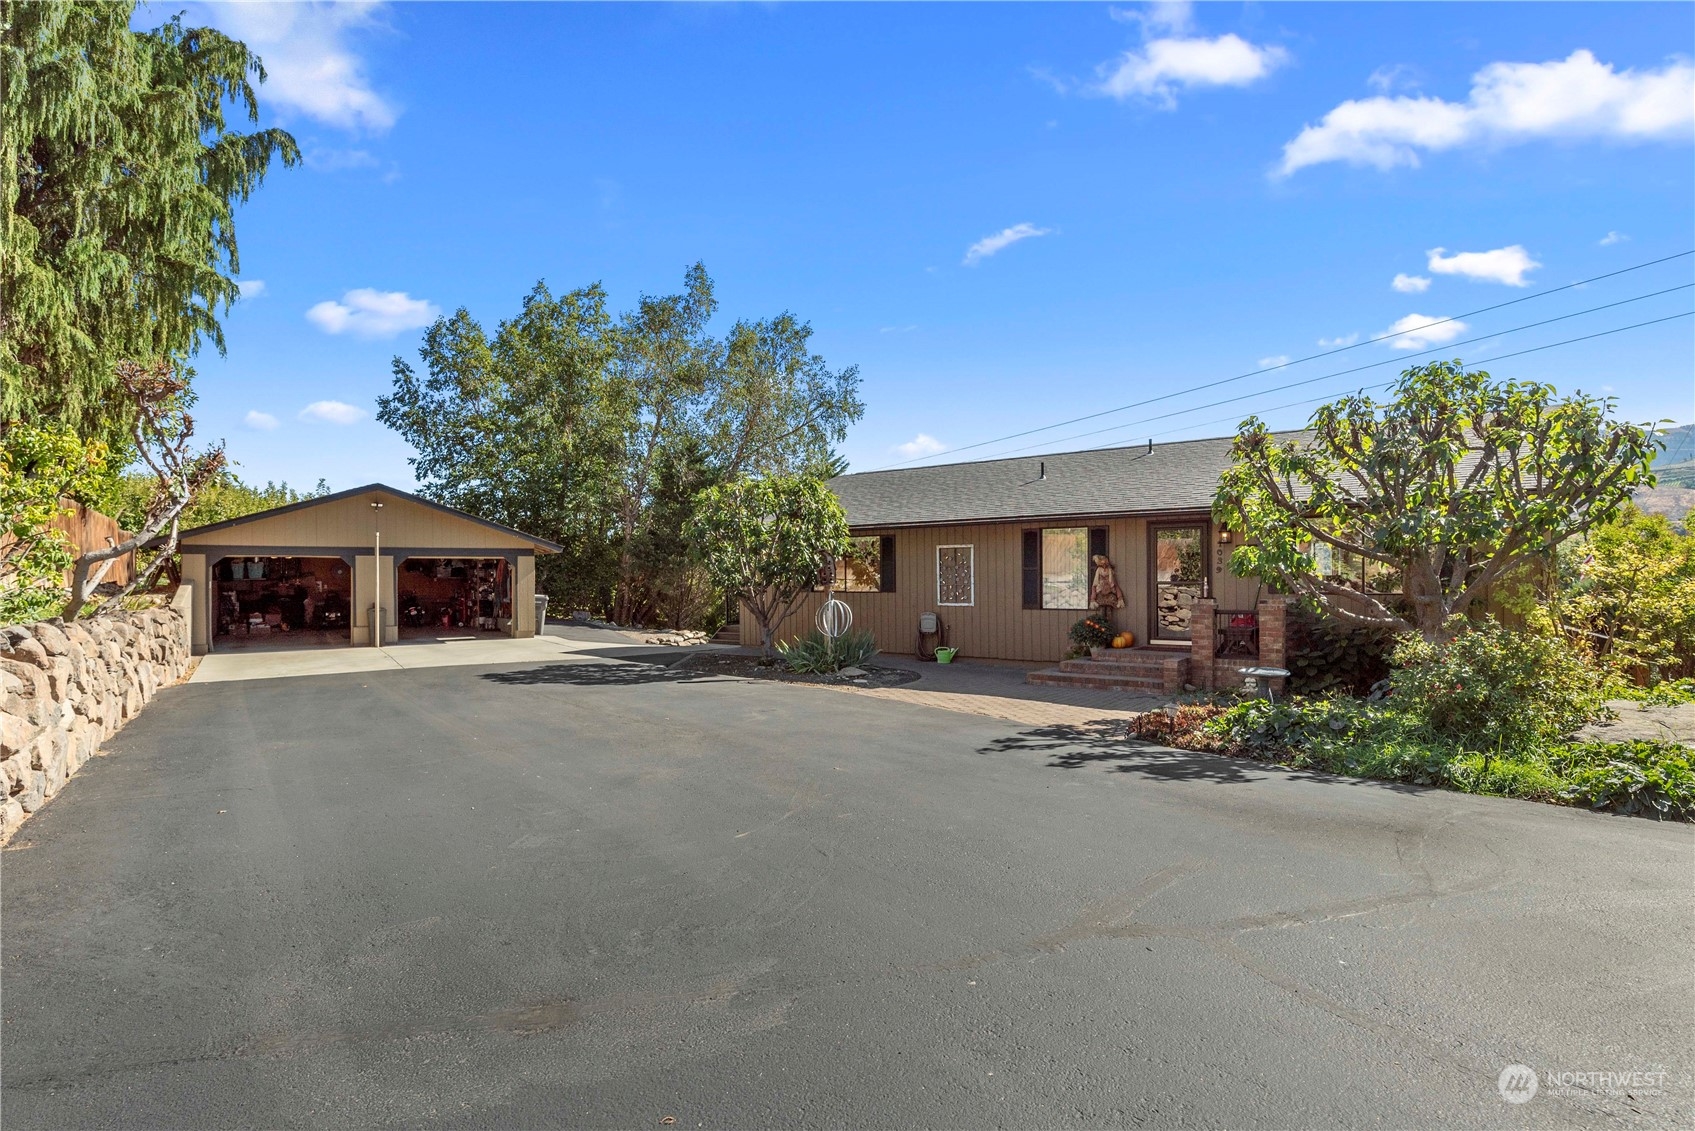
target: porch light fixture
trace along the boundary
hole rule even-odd
[[[1221,545],[1229,545],[1232,540],[1231,533],[1228,528],[1220,528],[1218,535],[1218,543]]]

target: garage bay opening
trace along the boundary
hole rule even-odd
[[[240,647],[263,644],[310,645],[348,645],[353,575],[346,561],[339,557],[228,557],[218,562],[214,572],[217,647]]]
[[[512,569],[505,558],[435,558],[409,557],[401,565],[398,578],[400,637],[408,639],[512,634]]]

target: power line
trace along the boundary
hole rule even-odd
[[[1580,338],[1480,360],[1474,364],[1481,365],[1504,359],[1585,340],[1589,337],[1598,337],[1695,314],[1695,310],[1644,323],[1619,328]],[[1233,415],[1185,425],[1149,435],[1147,439],[1157,439],[1193,429],[1219,424],[1240,422],[1239,416]],[[1293,408],[1322,403],[1330,399],[1332,395],[1326,394],[1259,410],[1267,414]],[[1395,379],[1361,387],[1357,392],[1368,392],[1386,389],[1395,385]],[[1087,450],[1098,450],[1117,445],[1113,444],[1103,444]]]
[[[1548,296],[1695,254],[1695,248],[1518,298],[1350,344],[1227,378],[1190,387],[1156,397],[1065,420],[1051,424],[900,461],[871,470],[882,471],[929,459],[975,449],[1144,406],[1187,394],[1221,386],[1390,339],[1417,333],[1426,329]]]
[[[1491,339],[1678,291],[1695,288],[1695,282],[1654,292],[1525,325],[1444,344],[1430,349],[1381,360],[1348,369],[1254,391],[1250,393],[1137,420],[1043,441],[998,453],[990,458],[1002,458],[1049,445],[1085,438],[1222,405],[1241,401],[1387,365],[1403,363],[1415,358],[1446,352],[1453,347]],[[1645,321],[1625,329],[1653,324]],[[1520,355],[1515,353],[1502,356],[1511,357]],[[1577,337],[1573,342],[1587,340]],[[1486,361],[1470,363],[1480,365]]]

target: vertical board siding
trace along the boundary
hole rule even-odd
[[[371,546],[379,521],[384,547],[440,548],[534,549],[529,539],[496,530],[474,521],[381,492],[372,492],[240,523],[184,538],[184,545],[228,546],[233,545],[342,548]],[[383,501],[381,516],[375,516],[370,502]]]
[[[1051,610],[1023,608],[1023,530],[1037,528],[1038,523],[998,523],[955,526],[858,530],[854,533],[894,536],[898,591],[891,593],[842,592],[836,595],[854,611],[854,628],[872,631],[880,650],[900,655],[913,653],[919,615],[930,610],[940,616],[948,629],[948,643],[960,649],[961,657],[1038,662],[1058,661],[1069,648],[1068,631],[1088,610]],[[1142,518],[1084,519],[1046,522],[1046,526],[1101,526],[1107,529],[1107,552],[1116,567],[1127,605],[1114,616],[1117,627],[1134,632],[1139,643],[1148,639],[1148,521]],[[976,603],[970,607],[941,606],[936,601],[936,548],[943,545],[974,545]],[[1225,554],[1216,545],[1212,583],[1221,607],[1249,607],[1258,583],[1230,575]],[[778,630],[777,640],[792,639],[813,629],[825,593],[810,593]],[[743,646],[758,647],[759,628],[744,609],[739,637]]]

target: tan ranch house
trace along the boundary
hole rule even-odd
[[[834,593],[853,609],[855,629],[869,629],[885,653],[913,654],[922,615],[935,613],[961,658],[1045,663],[1060,661],[1070,647],[1068,631],[1091,610],[1092,557],[1104,554],[1114,566],[1126,605],[1114,613],[1115,626],[1136,635],[1136,655],[1112,657],[1138,674],[1071,661],[1063,672],[1034,674],[1044,682],[1135,687],[1154,681],[1169,691],[1191,680],[1203,686],[1235,681],[1235,668],[1260,663],[1281,666],[1284,600],[1230,571],[1227,559],[1240,537],[1218,527],[1209,515],[1220,476],[1230,466],[1232,438],[1219,438],[842,475],[828,483],[847,512],[855,549],[834,568]],[[827,592],[820,588],[784,623],[779,637],[792,638],[812,629]],[[742,645],[759,645],[759,627],[744,612],[739,629]],[[1111,675],[1141,675],[1115,682]]]

